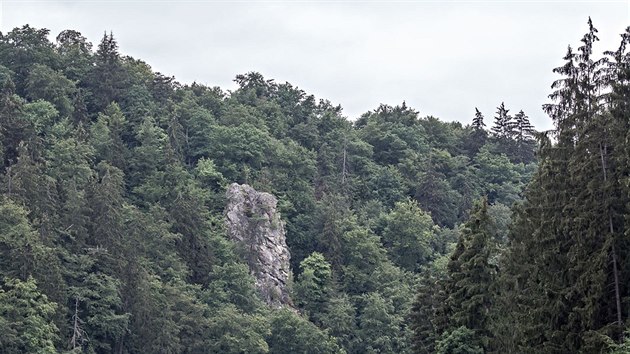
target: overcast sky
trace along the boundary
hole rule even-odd
[[[522,108],[539,130],[551,129],[551,123],[541,110],[555,76],[550,70],[560,65],[568,44],[577,47],[586,29],[588,16],[592,17],[601,39],[596,51],[618,48],[619,36],[630,23],[630,1],[364,1],[56,1],[0,0],[0,29],[3,33],[27,23],[34,27],[50,29],[53,37],[66,28],[78,30],[96,45],[105,31],[113,31],[122,53],[146,61],[157,71],[174,76],[182,83],[196,82],[234,90],[233,78],[238,74],[256,71],[277,82],[287,81],[311,94],[342,105],[345,115],[352,119],[382,103],[394,105],[405,101],[423,116],[432,115],[444,120],[471,121],[476,106],[485,114],[487,124],[491,124],[497,105],[504,101],[514,114]]]

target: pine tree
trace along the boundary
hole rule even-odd
[[[39,291],[36,282],[31,276],[24,281],[11,278],[4,278],[0,283],[0,329],[2,333],[0,340],[0,347],[3,353],[11,354],[26,353],[33,353],[52,354],[58,352],[54,346],[58,339],[58,329],[52,321],[52,317],[56,310],[57,304],[48,300],[48,298]]]
[[[498,140],[505,140],[511,138],[512,128],[511,122],[512,118],[509,114],[509,109],[505,108],[504,101],[497,109],[493,127],[491,129],[493,137]]]
[[[444,290],[447,274],[444,268],[438,268],[433,264],[429,267],[425,267],[420,274],[420,279],[417,288],[417,294],[410,312],[410,326],[413,331],[412,343],[415,353],[429,354],[435,352],[435,346],[440,337],[440,334],[446,330],[448,320],[444,315],[444,303],[448,294]]]
[[[448,265],[448,279],[446,283],[446,289],[448,296],[445,302],[445,312],[448,317],[448,329],[453,330],[462,326],[474,331],[476,342],[488,350],[490,344],[489,317],[488,315],[493,302],[493,291],[496,268],[490,263],[492,233],[491,222],[487,213],[487,200],[484,198],[474,206],[468,221],[464,224],[459,241]]]
[[[497,109],[494,125],[491,129],[492,138],[495,145],[496,152],[507,155],[511,161],[520,161],[517,138],[518,134],[518,126],[514,116],[509,114],[509,109],[505,108],[503,101]]]
[[[473,129],[477,130],[485,128],[484,117],[482,113],[476,108],[475,109],[475,117],[473,118],[472,125]]]
[[[99,111],[120,98],[120,94],[125,78],[117,42],[114,38],[112,33],[109,34],[105,33],[100,43],[94,56],[94,63],[89,75],[88,85],[93,94],[91,104],[91,111]]]
[[[329,264],[321,253],[314,252],[300,263],[300,267],[302,272],[299,276],[295,289],[297,297],[297,301],[300,306],[314,323],[319,324],[322,313],[325,309],[327,301],[331,296],[333,289],[331,268]]]
[[[622,305],[627,277],[620,267],[625,261],[627,246],[623,241],[624,217],[627,213],[628,199],[620,182],[627,173],[627,167],[619,162],[623,153],[619,153],[627,144],[617,131],[627,131],[627,119],[616,120],[608,110],[601,94],[607,85],[603,59],[593,59],[593,44],[598,41],[597,32],[589,18],[589,29],[576,53],[569,46],[564,65],[553,70],[563,76],[552,85],[555,90],[549,97],[555,102],[544,107],[555,123],[555,143],[550,139],[541,140],[539,172],[530,186],[525,203],[518,213],[509,251],[511,272],[530,275],[512,283],[512,297],[516,305],[512,307],[522,324],[520,345],[544,353],[571,352],[599,352],[606,346],[605,335],[620,339],[624,319],[628,312]],[[515,295],[520,289],[527,289],[529,296]]]
[[[4,156],[3,167],[7,167],[11,164],[16,162],[18,153],[17,148],[19,144],[25,137],[27,128],[27,122],[23,119],[22,114],[24,100],[15,94],[15,83],[8,77],[1,83],[0,98],[0,135],[2,139]]]
[[[522,110],[514,116],[514,137],[516,144],[516,161],[527,163],[534,161],[535,132],[533,126],[530,122],[528,117]]]
[[[464,143],[464,147],[468,152],[468,154],[471,158],[475,156],[486,143],[488,139],[488,133],[485,129],[484,117],[482,113],[475,107],[475,116],[472,121],[471,128],[472,128],[468,135],[467,139]]]

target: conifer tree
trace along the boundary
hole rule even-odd
[[[509,109],[505,108],[504,102],[503,101],[497,109],[493,127],[491,129],[494,138],[501,140],[505,140],[511,138],[513,126],[512,125],[512,117],[509,113]]]
[[[489,317],[488,315],[493,301],[494,280],[496,272],[495,266],[490,263],[492,233],[491,223],[487,211],[487,200],[484,198],[474,206],[468,221],[464,224],[459,241],[448,265],[448,279],[446,283],[446,290],[448,297],[445,302],[445,312],[448,317],[448,329],[453,330],[462,326],[474,331],[476,342],[488,350],[490,344]]]
[[[485,128],[484,117],[482,113],[475,107],[475,117],[473,118],[472,125],[473,129],[477,130]]]
[[[124,73],[118,48],[117,42],[114,38],[112,33],[109,34],[105,33],[100,43],[94,56],[94,65],[90,72],[88,84],[94,94],[92,97],[92,109],[98,111],[102,110],[113,101],[119,99],[120,93],[124,79]]]
[[[51,301],[38,290],[36,282],[31,276],[23,281],[12,278],[4,278],[0,283],[0,329],[3,333],[0,337],[0,347],[3,353],[11,354],[32,353],[52,354],[58,352],[54,346],[58,338],[58,329],[52,321],[52,317],[56,310],[57,304]]]
[[[486,125],[484,122],[484,117],[482,113],[475,107],[475,115],[473,119],[471,124],[472,130],[469,134],[468,139],[465,144],[465,148],[469,151],[469,156],[472,157],[479,152],[482,147],[487,143],[488,133],[485,129]]]
[[[516,226],[512,234],[508,267],[518,278],[512,284],[513,298],[517,305],[512,307],[522,321],[520,346],[544,353],[571,352],[600,352],[606,345],[605,336],[620,338],[624,319],[628,311],[622,304],[627,276],[619,266],[625,262],[627,244],[623,241],[624,217],[627,213],[628,199],[620,183],[628,168],[619,162],[627,142],[617,131],[627,128],[627,119],[615,120],[608,110],[601,94],[607,85],[603,60],[593,58],[593,44],[598,41],[597,32],[589,18],[589,29],[582,39],[582,44],[575,53],[569,46],[565,64],[553,71],[563,76],[552,85],[555,90],[550,96],[554,103],[543,106],[555,123],[555,143],[550,139],[541,140],[539,171],[527,194],[527,200],[517,215]],[[515,295],[520,290],[527,289],[529,297]]]
[[[447,273],[445,267],[439,267],[434,264],[424,268],[420,275],[419,283],[417,286],[417,294],[410,313],[410,326],[413,331],[413,336],[412,341],[414,352],[425,354],[435,353],[435,345],[440,337],[440,334],[446,330],[448,320],[444,315],[445,308],[444,303],[448,294],[444,290],[447,277]],[[447,262],[439,262],[444,265]],[[444,256],[442,258],[446,259],[448,257]]]
[[[516,155],[517,161],[527,163],[532,162],[534,158],[535,132],[533,126],[530,122],[528,117],[521,109],[514,117],[514,139],[516,143]]]
[[[333,289],[332,284],[332,274],[330,265],[321,253],[314,252],[300,263],[300,267],[302,271],[298,278],[298,281],[295,288],[298,302],[308,315],[311,320],[316,323],[320,322],[321,313],[325,310],[327,300],[330,298]]]

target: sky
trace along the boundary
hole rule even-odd
[[[404,101],[422,116],[432,115],[443,120],[471,123],[476,107],[486,116],[486,124],[491,125],[497,106],[503,101],[512,114],[523,109],[538,130],[552,129],[552,121],[542,112],[541,105],[547,102],[551,84],[557,77],[551,70],[561,64],[568,45],[578,48],[590,15],[601,39],[595,49],[598,53],[618,48],[621,34],[630,23],[630,0],[600,1],[509,1],[486,0],[432,1],[415,0],[401,1],[250,1],[183,0],[179,1],[117,0],[55,1],[0,0],[0,30],[4,33],[25,24],[51,30],[51,40],[64,29],[76,29],[97,46],[105,31],[112,31],[122,53],[147,62],[155,71],[174,76],[181,83],[196,82],[229,90],[235,89],[234,77],[254,70],[279,83],[289,82],[319,99],[325,99],[342,106],[344,115],[352,120],[382,104],[397,105]]]

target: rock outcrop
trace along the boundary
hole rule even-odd
[[[234,183],[227,190],[226,224],[228,233],[231,239],[235,241],[256,280],[256,286],[265,302],[272,307],[293,306],[289,294],[290,264],[289,266],[290,255],[286,242],[284,226],[276,209],[277,199],[271,194],[257,191],[248,185],[241,185]]]

